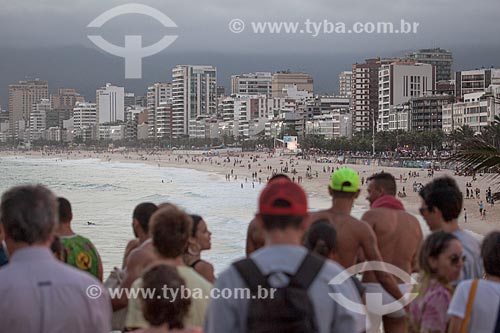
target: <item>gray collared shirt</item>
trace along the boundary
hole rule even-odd
[[[111,317],[112,313],[109,295],[100,282],[89,274],[85,273],[56,260],[48,248],[36,246],[18,250],[11,256],[9,264],[0,269],[0,332],[33,333],[90,333],[111,332]],[[87,291],[90,286],[95,286],[102,292],[99,298],[90,298]],[[95,287],[89,292],[93,296],[97,295]]]

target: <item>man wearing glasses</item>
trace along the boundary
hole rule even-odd
[[[454,179],[447,177],[441,177],[425,185],[423,189],[418,193],[423,201],[419,210],[424,219],[432,232],[440,230],[452,233],[455,236],[461,241],[465,257],[465,261],[461,276],[459,281],[464,280],[478,278],[482,278],[484,272],[480,252],[480,242],[467,232],[459,227],[458,218],[462,209],[463,201],[463,195]]]

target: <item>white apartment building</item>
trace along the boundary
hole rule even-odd
[[[408,131],[410,128],[410,107],[408,103],[404,103],[396,106],[391,106],[389,112],[389,131],[397,130],[401,130]]]
[[[46,118],[47,112],[51,110],[51,104],[49,99],[41,99],[38,103],[33,103],[31,112],[30,117],[29,125],[30,137],[31,140],[38,140],[43,139],[44,132],[46,128]]]
[[[392,108],[407,102],[413,97],[417,97],[432,93],[435,89],[435,70],[431,64],[425,64],[406,62],[395,62],[390,64],[382,66],[379,70],[379,79],[378,88],[379,94],[377,130],[382,131],[390,130],[389,125],[389,115]]]
[[[124,104],[125,92],[123,87],[118,87],[108,83],[105,86],[97,90],[96,91],[96,108],[98,119],[99,124],[110,123],[114,123],[118,121],[125,121],[124,111],[125,109]]]
[[[257,73],[252,73],[236,75],[231,75],[231,95],[235,94],[242,95],[264,95],[271,98],[272,91],[272,87],[271,83],[272,79],[272,74],[269,72],[255,72]]]
[[[464,102],[445,105],[443,106],[442,113],[443,120],[442,121],[443,131],[445,134],[449,134],[453,131],[465,125],[470,126],[476,134],[480,133],[482,129],[489,125],[493,120],[495,115],[491,108],[491,104],[486,97],[484,92],[475,92],[477,93],[466,94],[463,96]]]
[[[104,124],[99,126],[98,135],[99,133],[99,140],[110,140],[112,141],[123,140],[125,136],[125,125],[114,125]]]
[[[96,104],[94,103],[81,102],[77,102],[73,110],[73,127],[81,129],[85,128],[89,128],[97,125],[97,111]]]
[[[165,113],[159,114],[159,112],[163,112],[165,111],[164,107],[159,111],[160,104],[165,103],[172,100],[172,83],[156,83],[148,87],[147,96],[148,124],[149,137],[154,138],[163,137],[165,134],[164,127],[165,129],[164,119],[165,121]]]
[[[351,97],[352,95],[352,79],[353,75],[352,71],[344,71],[339,74],[339,95],[342,96],[347,97]]]
[[[189,130],[189,121],[205,115],[214,115],[217,111],[217,87],[216,68],[211,66],[178,65],[172,71],[172,137],[179,137],[185,135],[190,135]]]

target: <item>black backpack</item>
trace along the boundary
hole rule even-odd
[[[244,259],[235,263],[235,267],[250,289],[251,295],[249,302],[247,321],[247,333],[314,333],[318,332],[313,305],[307,293],[308,289],[323,266],[324,259],[316,255],[308,253],[297,271],[295,275],[291,276],[289,284],[281,288],[277,288],[273,298],[269,297],[262,299],[258,299],[258,288],[272,288],[267,281],[270,275],[264,276],[254,262],[250,259]]]

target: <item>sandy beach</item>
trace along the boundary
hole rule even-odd
[[[1,151],[0,156],[24,156],[32,158],[71,159],[80,159],[95,158],[111,162],[146,163],[163,167],[174,167],[194,169],[209,172],[215,172],[227,177],[228,181],[241,183],[242,188],[252,186],[252,182],[266,182],[273,172],[281,172],[288,166],[288,175],[296,181],[301,178],[300,183],[309,195],[311,202],[315,202],[315,207],[328,208],[330,200],[327,190],[330,174],[335,168],[345,166],[355,169],[365,179],[372,174],[383,170],[392,173],[397,180],[398,191],[405,192],[407,196],[401,199],[407,211],[415,215],[419,215],[418,209],[421,202],[417,192],[413,192],[413,183],[425,184],[431,180],[426,170],[413,168],[382,167],[374,165],[358,165],[316,162],[314,158],[304,159],[293,156],[286,156],[270,155],[266,153],[240,153],[234,156],[208,156],[179,154],[179,152],[160,152],[153,155],[146,152],[110,152],[98,153],[85,151],[55,152],[25,151]],[[500,230],[500,203],[493,205],[487,204],[485,198],[486,189],[490,186],[493,192],[497,190],[500,182],[500,178],[496,179],[493,175],[478,175],[474,182],[470,176],[454,176],[452,170],[442,170],[434,172],[434,178],[446,175],[454,177],[465,195],[467,181],[473,185],[471,189],[480,188],[480,198],[464,199],[464,206],[467,212],[467,221],[465,221],[463,212],[459,220],[461,227],[481,235],[485,235],[493,230]],[[361,188],[361,193],[355,204],[367,209],[370,205],[366,199],[366,181]],[[479,214],[479,203],[482,199],[486,213],[486,219]],[[408,173],[418,173],[414,178]],[[305,177],[308,170],[311,177]],[[258,177],[251,178],[256,172]],[[296,173],[290,173],[295,169]]]

